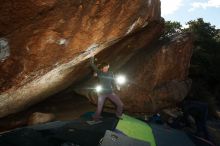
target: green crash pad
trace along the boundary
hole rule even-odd
[[[118,122],[116,129],[119,130],[128,136],[136,139],[149,142],[151,145],[152,146],[156,146],[155,140],[153,134],[151,127],[146,123],[139,120],[131,117],[127,115],[123,114],[122,118],[124,118]]]

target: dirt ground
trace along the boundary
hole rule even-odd
[[[32,113],[36,112],[47,113],[51,113],[55,115],[55,120],[59,120],[64,121],[69,120],[73,120],[77,118],[84,113],[90,111],[95,111],[96,107],[96,106],[92,104],[85,98],[74,93],[62,94],[64,93],[60,94],[57,94],[40,103],[21,112],[14,114],[8,116],[0,119],[0,132],[7,130],[13,129],[19,127],[26,126],[28,118]]]
[[[90,103],[86,98],[81,96],[74,93],[66,93],[66,94],[62,92],[62,94],[57,94],[40,103],[21,112],[16,114],[13,114],[7,117],[0,119],[0,132],[7,131],[16,128],[20,127],[27,126],[28,117],[34,112],[51,113],[55,115],[55,120],[65,121],[77,119],[79,116],[87,112],[96,110],[96,106]],[[218,146],[219,144],[220,146],[220,121],[209,121],[207,122],[208,130],[211,136]],[[114,112],[114,109],[112,109],[104,108],[104,111],[113,112]]]

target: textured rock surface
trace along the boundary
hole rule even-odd
[[[145,47],[141,50],[126,63],[121,69],[117,70],[117,72],[125,74],[129,80],[128,84],[122,87],[121,91],[118,93],[124,102],[125,108],[131,112],[155,112],[162,108],[164,108],[182,100],[185,97],[189,90],[191,85],[191,80],[187,78],[189,65],[190,65],[190,60],[192,53],[193,41],[192,37],[188,34],[184,34],[179,36],[174,37],[170,42],[156,42],[156,45]],[[91,80],[79,87],[76,91],[88,97],[92,102],[97,103],[96,93],[95,95],[92,90],[84,90],[90,88],[95,85],[95,81]],[[113,63],[113,69],[115,66]],[[118,52],[118,57],[120,54]],[[121,54],[123,56],[124,53]]]
[[[9,41],[10,56],[0,63],[0,117],[22,110],[69,86],[72,82],[77,82],[88,74],[88,65],[84,60],[90,57],[90,51],[93,50],[97,53],[118,41],[128,35],[144,27],[144,30],[148,30],[148,38],[144,42],[140,42],[140,47],[149,43],[159,36],[163,28],[160,16],[160,0],[133,0],[126,1],[110,0],[112,1],[100,0],[83,1],[75,0],[35,0],[17,1],[11,0],[3,1],[0,7],[0,37]],[[136,53],[138,48],[133,50],[131,45],[129,49],[125,50],[126,54],[120,57],[115,64],[123,58],[123,62],[129,59],[132,54]],[[117,47],[114,47],[110,52],[114,50],[115,54],[107,59],[111,59],[117,55]],[[125,42],[124,47],[129,47]],[[138,37],[137,40],[142,41]]]
[[[7,35],[24,26],[29,24],[30,23],[38,17],[44,13],[45,13],[51,9],[56,4],[58,0],[21,0],[17,1],[13,0],[1,0],[0,11],[0,37]]]
[[[122,73],[126,75],[129,80],[128,84],[123,86],[118,94],[122,99],[125,105],[125,109],[131,112],[155,112],[163,108],[171,105],[183,99],[187,94],[191,84],[191,80],[187,78],[190,59],[192,52],[192,37],[188,34],[183,34],[172,38],[169,42],[157,41],[164,30],[164,23],[160,16],[160,0],[122,0],[124,1],[113,0],[109,1],[105,0],[78,1],[80,0],[23,0],[19,1],[10,0],[4,1],[0,7],[0,40],[7,41],[7,46],[1,45],[4,50],[0,64],[0,117],[23,110],[66,88],[72,84],[71,90],[75,89],[76,92],[87,97],[91,102],[96,103],[97,98],[92,89],[96,82],[94,78],[91,78],[92,71],[89,66],[88,59],[91,55],[91,51],[94,51],[99,61],[104,61],[109,62],[113,71],[117,73]]]
[[[45,123],[54,121],[55,119],[55,115],[50,113],[44,113],[36,112],[32,114],[28,119],[28,125],[33,125]]]

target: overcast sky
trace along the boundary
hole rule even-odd
[[[161,0],[161,14],[168,22],[168,20],[181,22],[182,25],[185,26],[185,23],[191,20],[194,20],[198,18],[203,18],[205,22],[209,22],[213,25],[220,29],[220,0]]]

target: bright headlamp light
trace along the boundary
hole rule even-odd
[[[118,75],[117,77],[116,75],[116,80],[117,84],[121,85],[126,83],[126,77],[123,75]]]
[[[103,89],[101,85],[97,85],[95,89],[96,89],[96,92],[101,92]]]

